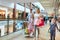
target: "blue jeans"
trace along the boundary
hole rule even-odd
[[[50,31],[50,36],[51,40],[55,40],[55,33],[56,35],[55,31],[51,30],[53,31]]]

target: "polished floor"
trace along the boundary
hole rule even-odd
[[[39,38],[34,38],[36,37],[32,38],[26,38],[24,35],[24,30],[21,30],[21,32],[17,32],[13,34],[13,33],[7,36],[3,37],[0,38],[0,40],[49,40],[50,38],[49,39],[50,35],[48,32],[49,26],[50,25],[45,25],[44,27],[40,28],[40,34]],[[56,31],[56,40],[60,40],[60,32],[58,31]]]
[[[48,27],[48,25],[44,26],[46,27],[40,28],[40,34],[39,38],[25,38],[24,35],[20,35],[14,38],[10,39],[11,40],[49,40],[50,39],[49,36],[50,36],[48,32],[49,25]],[[56,36],[56,40],[60,40],[60,32],[57,31]]]

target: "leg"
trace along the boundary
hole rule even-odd
[[[35,24],[34,31],[34,35],[36,38],[36,26]]]
[[[38,27],[37,31],[38,29],[38,36],[39,38],[40,31]]]
[[[52,35],[50,35],[50,40],[52,40]]]
[[[55,40],[55,36],[53,36],[53,40]]]
[[[51,31],[50,36],[50,40],[53,40],[53,36]]]
[[[53,36],[53,40],[55,40],[55,32],[53,33],[54,35]]]
[[[37,29],[38,31],[38,37],[40,33],[39,31],[39,28]]]

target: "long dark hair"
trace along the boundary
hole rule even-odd
[[[38,7],[37,12],[40,13],[40,9]]]

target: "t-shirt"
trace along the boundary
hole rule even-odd
[[[54,30],[55,31],[57,27],[57,24],[55,24],[51,23],[50,27],[50,31]]]
[[[40,14],[35,13],[34,16],[34,25],[36,25],[36,22],[38,18],[40,15]]]
[[[32,15],[32,13],[29,13],[27,17],[28,19],[29,22]]]
[[[40,16],[40,12],[39,14],[35,13],[34,15],[34,19],[36,19]]]

